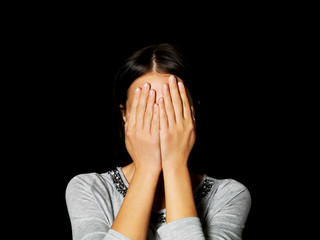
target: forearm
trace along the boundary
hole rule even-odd
[[[191,181],[189,171],[187,166],[180,167],[167,166],[163,170],[165,189],[166,207],[166,211],[167,223],[180,219],[187,217],[197,217],[197,213],[194,201]]]
[[[160,172],[156,171],[151,172],[147,170],[141,169],[136,169],[134,175],[132,179],[124,200],[117,216],[111,228],[116,231],[117,231],[131,239],[146,239],[147,232],[155,191],[157,184]]]

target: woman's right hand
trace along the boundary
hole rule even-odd
[[[160,141],[159,108],[155,101],[155,90],[150,89],[150,84],[145,83],[142,89],[138,87],[135,90],[131,106],[129,107],[129,111],[126,115],[125,128],[125,142],[127,150],[133,160],[136,169],[140,168],[140,169],[161,171],[161,162]]]

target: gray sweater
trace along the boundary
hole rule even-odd
[[[207,239],[216,240],[240,240],[251,205],[251,197],[249,191],[244,185],[233,179],[217,179],[204,175],[203,179],[194,193],[194,198],[198,213],[198,217],[188,217],[166,224],[166,210],[152,211],[149,226],[147,240],[154,240],[163,239],[170,240],[186,240],[184,239],[201,240]],[[116,231],[111,229],[112,224],[116,217],[123,201],[129,185],[124,176],[120,167],[108,172],[102,174],[96,173],[90,173],[80,174],[72,178],[68,184],[66,190],[66,203],[71,223],[73,240],[114,240],[119,239],[126,240],[130,239]]]

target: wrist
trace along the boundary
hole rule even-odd
[[[162,166],[162,170],[165,175],[165,173],[172,174],[170,173],[174,174],[178,173],[182,171],[188,171],[188,167],[187,162],[183,163],[181,163],[167,162],[168,163],[163,163]]]
[[[162,170],[166,171],[177,170],[178,170],[182,168],[188,168],[188,163],[187,165],[188,160],[188,157],[177,157],[173,159],[168,159],[162,160]]]
[[[148,166],[144,165],[135,164],[135,173],[141,174],[139,173],[141,173],[145,175],[145,174],[149,174],[155,176],[159,176],[161,172],[162,171],[161,166],[156,166],[152,165]]]

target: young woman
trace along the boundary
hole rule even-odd
[[[176,240],[185,239],[201,240],[206,239],[241,239],[242,232],[251,206],[251,198],[248,190],[244,185],[233,179],[216,179],[205,174],[198,174],[192,171],[189,166],[189,159],[196,140],[196,113],[191,83],[192,79],[184,57],[181,52],[176,46],[164,43],[145,47],[132,54],[120,69],[115,79],[114,103],[118,114],[119,128],[116,129],[120,140],[120,146],[117,150],[117,156],[126,162],[105,173],[93,173],[79,174],[71,179],[66,190],[66,202],[72,226],[73,240],[142,239],[172,239]]]

